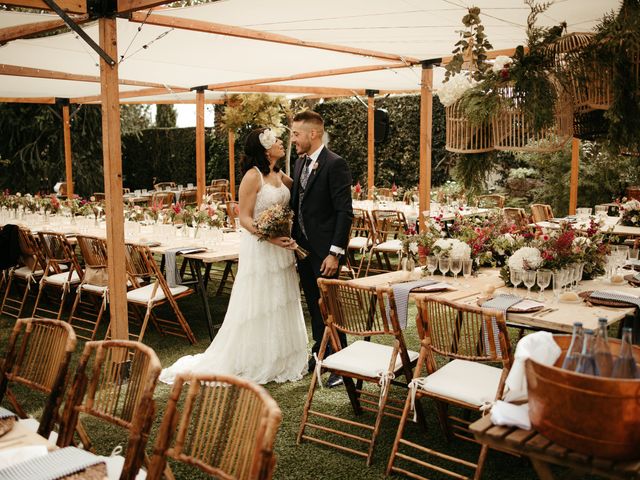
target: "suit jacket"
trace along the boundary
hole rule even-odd
[[[317,167],[310,173],[304,194],[301,207],[306,234],[312,250],[317,256],[324,258],[332,245],[345,249],[347,248],[353,215],[351,193],[352,177],[346,162],[343,158],[329,150],[324,146],[317,160]],[[303,235],[299,227],[298,212],[298,205],[300,193],[300,178],[305,161],[301,158],[297,159],[294,170],[291,200],[291,206],[295,214],[294,220],[293,237],[299,242]]]

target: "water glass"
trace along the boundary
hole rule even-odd
[[[531,287],[535,286],[537,273],[535,270],[524,270],[523,272],[522,279],[524,284],[527,288],[527,294],[526,298],[531,300]]]
[[[450,266],[450,258],[448,257],[440,257],[438,261],[439,269],[444,277],[445,276],[449,270]]]
[[[460,272],[462,269],[462,258],[460,257],[452,257],[450,260],[450,269],[454,276],[454,284],[457,284],[457,276]]]
[[[540,289],[540,292],[538,298],[539,301],[544,302],[544,291],[549,285],[551,281],[552,276],[552,272],[547,269],[539,269],[537,272],[537,284]]]
[[[554,295],[555,301],[557,303],[559,302],[559,298],[563,288],[565,280],[565,275],[564,270],[558,270],[553,272],[552,277],[552,287]]]
[[[462,264],[463,277],[465,278],[465,281],[468,282],[468,279],[471,277],[473,269],[473,260],[469,258],[470,259],[463,259]],[[465,286],[470,286],[466,282]]]
[[[516,295],[516,290],[519,284],[522,282],[523,278],[523,270],[514,268],[510,268],[510,280],[512,284],[514,289],[513,294]]]
[[[431,278],[432,277],[434,276],[434,272],[438,269],[438,257],[434,255],[431,255],[427,257],[427,268],[430,273]]]
[[[636,248],[630,248],[628,252],[628,259],[634,263],[638,261],[640,249]]]

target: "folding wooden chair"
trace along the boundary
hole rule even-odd
[[[365,276],[368,276],[370,270],[379,273],[400,269],[400,258],[402,250],[402,242],[399,236],[407,230],[407,224],[403,212],[392,210],[372,210],[373,225],[375,230],[374,244],[369,251]],[[373,255],[376,255],[377,263],[377,268],[371,269],[371,263]],[[397,265],[393,265],[391,257],[395,257]]]
[[[374,243],[374,229],[371,219],[367,210],[354,208],[353,213],[354,215],[351,228],[350,238],[347,249],[347,264],[353,270],[356,277],[359,276],[364,262],[370,250]],[[359,259],[355,256],[358,254],[361,255]]]
[[[54,320],[25,318],[17,320],[9,338],[5,360],[0,365],[0,402],[6,396],[20,418],[29,418],[10,388],[10,384],[19,384],[48,396],[40,419],[37,433],[47,439],[58,420],[59,410],[66,386],[69,363],[76,346],[76,337],[72,327],[65,322]]]
[[[39,318],[50,318],[61,319],[65,301],[72,288],[81,282],[83,273],[73,250],[64,234],[53,232],[42,232],[38,232],[39,242],[46,261],[46,267],[40,282],[37,296],[33,310],[32,317]]]
[[[80,235],[76,237],[85,266],[83,279],[76,289],[76,294],[69,318],[69,323],[73,325],[78,337],[89,341],[94,340],[104,314],[107,310],[108,300],[107,253],[106,241],[100,238]]]
[[[428,459],[434,457],[442,461],[454,463],[475,470],[474,479],[480,478],[488,450],[487,446],[482,445],[477,464],[453,456],[451,452],[445,453],[401,438],[413,404],[419,407],[422,396],[435,400],[439,421],[448,440],[453,436],[476,442],[467,427],[472,422],[448,413],[448,405],[478,413],[490,406],[492,402],[502,397],[505,381],[512,363],[512,354],[503,312],[495,310],[488,311],[475,306],[463,305],[432,297],[418,299],[418,330],[421,340],[421,349],[410,391],[407,397],[387,468],[387,474],[401,473],[414,478],[426,478],[408,470],[410,466],[420,466],[458,478],[469,478],[438,464],[429,463]],[[426,366],[427,376],[421,378],[423,366]],[[501,368],[486,364],[491,362],[500,364]]]
[[[160,362],[152,349],[138,342],[115,341],[95,341],[87,342],[79,362],[71,388],[65,402],[57,445],[63,447],[72,445],[76,431],[84,449],[95,452],[91,439],[80,418],[81,414],[126,430],[128,434],[128,442],[124,452],[124,465],[119,479],[133,479],[145,460],[145,447],[156,411],[153,395],[161,369]]]
[[[273,451],[275,439],[282,417],[279,407],[263,387],[237,377],[218,375],[193,375],[178,375],[174,382],[165,413],[157,438],[147,478],[154,480],[160,479],[169,458],[186,463],[216,477],[242,480],[271,479],[276,459]]]
[[[156,183],[153,185],[155,190],[158,191],[162,191],[166,189],[166,188],[175,189],[176,187],[176,183],[171,181],[166,181],[168,182],[160,182]]]
[[[476,197],[476,206],[482,208],[503,208],[505,203],[505,198],[503,195],[495,194],[490,194],[486,195],[481,195]]]
[[[20,266],[9,269],[6,288],[4,292],[3,300],[0,310],[1,313],[15,318],[21,318],[25,304],[32,287],[37,285],[44,272],[46,266],[46,262],[36,239],[28,228],[21,227],[18,234],[20,250]]]
[[[503,214],[507,220],[514,223],[518,226],[525,226],[529,223],[528,218],[523,208],[516,208],[506,207],[502,209]]]
[[[180,202],[186,206],[196,206],[200,203],[197,198],[197,189],[185,189],[180,192]]]
[[[175,195],[172,191],[157,191],[152,193],[150,200],[150,205],[154,205],[168,207],[174,203]]]
[[[373,454],[383,415],[399,418],[400,409],[388,404],[395,402],[401,406],[401,401],[389,397],[390,384],[407,385],[394,381],[397,377],[404,376],[408,384],[412,378],[412,367],[419,353],[407,350],[397,319],[395,301],[392,289],[387,289],[357,286],[342,280],[318,279],[321,293],[321,302],[326,327],[304,409],[297,440],[298,445],[302,440],[308,440],[366,458],[367,465],[371,464]],[[360,416],[364,410],[375,413],[373,422],[356,421],[352,418],[341,418],[336,415],[312,409],[313,400],[316,393],[322,369],[342,376],[355,415]],[[345,347],[341,347],[338,335],[341,332],[359,338]],[[375,385],[375,391],[363,389],[363,382]],[[329,341],[334,352],[324,358]],[[357,443],[353,448],[344,444],[351,439]],[[329,434],[322,438],[312,435],[316,433]],[[344,442],[334,443],[333,438],[343,438]],[[358,449],[362,444],[366,446],[365,450]],[[380,343],[385,340],[393,346]],[[376,341],[368,341],[374,337]]]
[[[127,302],[137,311],[144,307],[145,312],[141,319],[140,331],[137,335],[133,333],[131,328],[129,334],[130,338],[142,341],[145,332],[150,319],[160,333],[173,335],[187,338],[191,344],[196,344],[196,339],[177,303],[177,300],[192,294],[194,290],[185,285],[170,287],[156,262],[149,248],[143,245],[127,244],[126,247],[128,276],[133,287],[127,293]],[[164,304],[168,304],[175,314],[175,319],[162,319],[152,313],[155,308]]]
[[[540,222],[547,221],[554,218],[553,212],[551,206],[546,204],[531,204],[531,210],[532,218],[534,223]]]

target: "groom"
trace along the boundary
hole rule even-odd
[[[351,194],[352,177],[346,161],[338,155],[326,148],[323,143],[324,121],[320,115],[312,111],[304,111],[294,116],[291,134],[298,156],[293,174],[293,185],[291,199],[291,206],[295,214],[293,231],[292,235],[299,245],[310,252],[309,256],[297,263],[302,286],[311,317],[314,344],[311,353],[318,353],[325,327],[318,303],[320,295],[317,279],[321,277],[330,278],[338,277],[349,239],[350,229],[353,216]],[[343,383],[340,377],[332,375],[326,383],[330,387]],[[309,362],[310,372],[316,366],[313,356]],[[340,338],[342,344],[346,346],[346,337],[342,334]]]

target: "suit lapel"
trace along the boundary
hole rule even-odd
[[[296,161],[294,171],[293,182],[294,180],[293,190],[294,198],[297,202],[297,198],[300,194],[300,177],[302,172],[302,168],[304,163],[300,157]]]
[[[327,152],[326,146],[325,148],[324,146],[317,160],[315,167],[311,172],[309,176],[305,190],[305,196],[303,199],[303,204],[308,195],[308,194],[316,180],[321,171],[324,167],[326,162]]]

